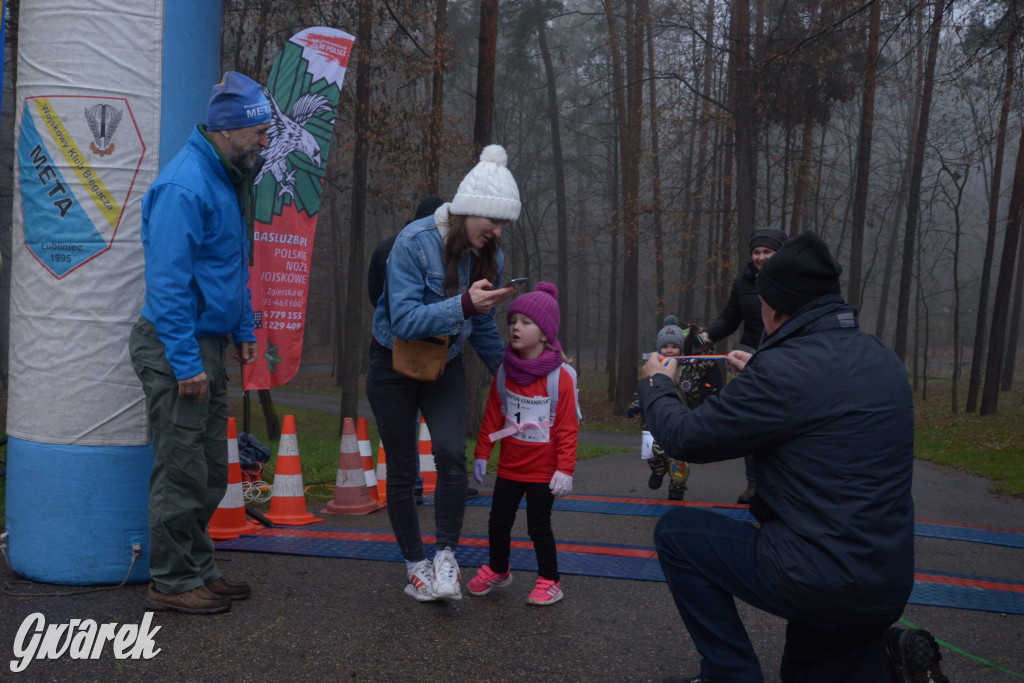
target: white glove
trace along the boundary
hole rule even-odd
[[[653,436],[648,430],[642,430],[641,459],[648,460],[653,457],[653,447],[654,443]]]
[[[482,459],[477,459],[474,461],[473,472],[474,480],[479,484],[483,484],[483,479],[487,471],[488,460]]]
[[[572,492],[572,483],[573,477],[556,470],[548,486],[555,497],[562,497],[568,495]]]

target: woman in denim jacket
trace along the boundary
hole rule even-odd
[[[507,152],[499,145],[485,147],[478,164],[463,180],[452,202],[441,206],[433,215],[410,223],[398,236],[388,260],[386,286],[373,317],[373,340],[366,383],[368,396],[387,457],[387,507],[392,528],[407,566],[406,594],[420,601],[461,598],[459,569],[453,551],[458,547],[463,521],[467,485],[466,446],[468,399],[462,350],[468,340],[493,374],[503,358],[504,344],[495,324],[493,309],[514,295],[515,287],[495,288],[502,280],[503,256],[499,244],[503,227],[520,213],[519,189],[507,167]],[[428,560],[420,537],[419,519],[413,496],[418,469],[417,408],[421,411],[431,433],[437,476],[435,499],[436,552],[432,563]],[[394,372],[392,361],[393,338],[408,340],[447,335],[451,341],[442,377],[430,383],[411,379]]]

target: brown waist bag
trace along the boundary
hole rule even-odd
[[[393,347],[392,360],[394,371],[405,377],[416,380],[429,382],[437,380],[443,373],[447,360],[447,354],[450,342],[448,336],[406,340],[401,340],[397,337],[393,337]]]

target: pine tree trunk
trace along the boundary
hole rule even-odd
[[[754,70],[750,57],[750,13],[749,0],[732,0],[734,53],[730,56],[735,62],[736,83],[734,116],[735,120],[736,166],[736,237],[747,236],[754,230],[756,218],[757,177],[756,137],[759,127],[755,101]],[[742,239],[737,239],[737,264],[743,266],[750,255]]]
[[[999,272],[996,283],[989,342],[980,410],[979,415],[989,415],[997,412],[1000,386],[1000,371],[1006,337],[1010,295],[1013,287],[1013,277],[1022,217],[1024,213],[1024,134],[1018,147],[1018,151]]]
[[[344,340],[342,348],[342,363],[339,370],[342,380],[342,393],[339,434],[345,418],[358,416],[359,382],[364,334],[367,327],[363,319],[366,277],[364,268],[365,220],[370,142],[368,138],[370,122],[370,102],[372,90],[371,69],[373,26],[373,4],[371,0],[359,0],[356,51],[356,102],[354,126],[355,135],[352,168],[351,222],[347,247],[349,258],[345,311]]]
[[[651,145],[651,180],[655,269],[655,329],[660,328],[665,314],[665,288],[664,247],[661,198],[661,177],[659,139],[659,115],[657,102],[656,75],[653,30],[650,22],[649,0],[640,0],[640,13],[646,29],[646,43],[647,63],[649,71],[648,86]]]
[[[921,99],[920,114],[914,146],[914,159],[912,167],[907,207],[901,273],[898,296],[898,305],[894,351],[901,360],[906,360],[908,316],[914,264],[917,227],[920,214],[920,199],[925,150],[934,84],[934,75],[940,35],[945,5],[944,0],[936,0],[932,25],[930,30],[929,43]]]
[[[682,309],[690,319],[694,318],[697,287],[697,266],[699,258],[700,239],[703,231],[705,206],[711,206],[712,202],[704,200],[711,194],[707,170],[709,163],[709,140],[711,129],[710,101],[713,76],[713,41],[715,21],[715,0],[708,0],[705,15],[705,30],[703,56],[703,68],[701,112],[698,124],[699,130],[698,155],[695,180],[693,184],[693,195],[691,224],[692,228],[687,241],[687,277],[685,282],[686,292]]]
[[[568,300],[569,289],[567,196],[565,182],[565,175],[555,74],[550,52],[547,42],[545,20],[541,4],[538,0],[535,4],[538,22],[538,38],[547,84],[548,110],[555,178],[557,228],[557,280],[559,309],[563,311],[570,311]],[[564,349],[568,350],[570,346],[568,327],[560,330],[560,341]]]
[[[615,401],[617,373],[616,368],[618,329],[618,274],[617,270],[618,264],[618,229],[617,224],[613,224],[610,231],[611,237],[611,247],[610,251],[611,269],[609,281],[609,316],[608,320],[605,370],[608,376],[608,389],[607,393],[608,401]]]
[[[620,312],[618,375],[614,411],[616,415],[625,415],[635,395],[639,357],[637,331],[639,324],[637,305],[639,280],[639,225],[640,203],[639,198],[643,89],[643,53],[644,19],[638,10],[636,0],[626,0],[625,34],[626,38],[626,128],[622,155],[623,163],[623,202],[624,212],[622,306]]]
[[[616,173],[613,206],[612,245],[612,271],[610,296],[611,316],[609,323],[609,343],[607,368],[609,383],[609,400],[614,402],[618,396],[619,372],[618,368],[620,335],[619,303],[621,291],[617,285],[617,268],[620,261],[618,254],[618,238],[626,211],[624,193],[619,192],[620,187],[624,189],[626,185],[624,168],[627,164],[628,146],[628,137],[625,96],[625,76],[617,26],[614,0],[604,0],[604,8],[609,34],[609,49],[611,60],[614,112],[614,117],[616,124],[616,147],[614,152]]]
[[[877,75],[877,64],[880,28],[881,2],[874,2],[870,8],[865,73],[859,136],[851,234],[850,257],[847,292],[847,302],[855,308],[861,308],[862,284],[864,230],[866,219],[874,118],[874,105]]]
[[[430,117],[425,154],[427,160],[426,183],[426,191],[428,195],[438,196],[440,192],[440,161],[442,153],[442,145],[444,113],[444,88],[447,15],[447,0],[436,0],[434,29],[433,64]]]
[[[478,58],[474,141],[477,147],[473,161],[484,146],[490,144],[493,115],[497,31],[499,8],[499,0],[480,0],[480,25],[478,41]]]
[[[982,269],[970,374],[966,407],[966,411],[972,413],[977,410],[977,404],[985,355],[989,296],[992,268],[997,232],[999,202],[1010,107],[1015,87],[1015,41],[1011,40],[1007,47],[1005,84],[997,132],[996,153],[989,195],[987,234]]]
[[[1022,309],[1024,305],[1024,240],[1020,240],[1017,262],[1016,280],[1014,298],[1015,303],[1012,310],[1006,346],[1005,358],[1003,363],[1001,389],[1008,392],[1012,389],[1017,349],[1019,342],[1019,334],[1021,325]]]
[[[791,215],[789,233],[790,237],[795,237],[800,233],[807,202],[808,187],[810,182],[809,175],[811,150],[814,125],[813,120],[808,116],[804,123],[804,127],[794,193],[793,211]]]

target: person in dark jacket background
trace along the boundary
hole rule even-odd
[[[384,289],[387,267],[387,261],[396,240],[398,233],[379,242],[372,255],[368,269],[367,282],[369,298],[372,305],[376,306]],[[405,225],[433,214],[445,202],[442,198],[435,196],[429,196],[421,201],[416,209],[414,218],[408,221]]]
[[[715,343],[727,337],[743,325],[743,332],[739,344],[751,350],[757,348],[764,328],[762,323],[760,301],[755,286],[755,279],[763,264],[780,249],[788,237],[784,231],[769,227],[759,227],[752,232],[749,244],[751,259],[742,272],[733,281],[729,299],[718,318],[708,325],[701,335],[708,342]]]
[[[788,237],[784,231],[769,227],[759,227],[752,231],[749,245],[751,260],[733,283],[728,302],[718,318],[701,333],[701,337],[705,342],[713,344],[727,337],[743,325],[743,333],[737,348],[750,352],[757,348],[763,335],[764,327],[761,317],[761,304],[755,286],[755,279],[763,264],[779,250]],[[752,468],[752,458],[748,455],[745,459],[746,488],[736,501],[741,504],[749,504],[758,484]]]
[[[753,451],[758,487],[751,508],[761,527],[696,508],[677,508],[662,517],[654,532],[658,556],[676,605],[702,658],[700,675],[692,681],[759,682],[765,678],[736,609],[734,597],[788,620],[780,679],[785,683],[820,681],[913,681],[927,671],[933,681],[947,681],[939,669],[940,652],[928,631],[888,628],[901,615],[912,588],[914,568],[912,478],[913,452],[912,394],[902,362],[876,338],[859,331],[855,310],[839,297],[841,268],[817,234],[807,232],[789,241],[762,268],[756,280],[766,336],[756,353],[733,351],[728,362],[740,374],[721,391],[691,412],[679,398],[670,380],[676,361],[663,366],[660,354],[651,354],[638,393],[648,428],[670,456],[701,464],[731,459]]]

